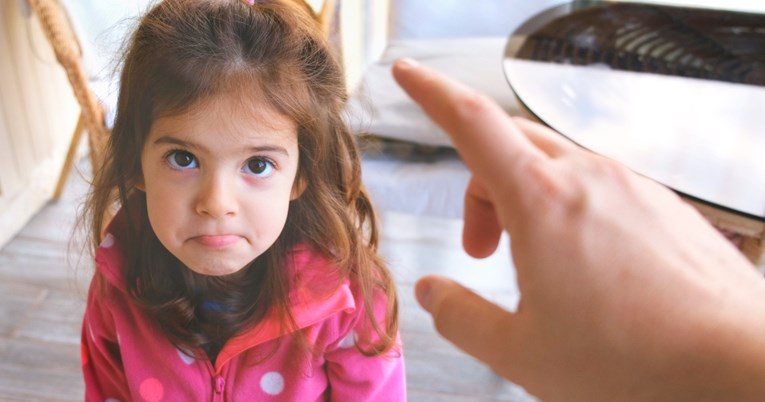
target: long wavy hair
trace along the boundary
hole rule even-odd
[[[236,0],[163,0],[145,13],[126,47],[122,68],[116,119],[101,168],[94,173],[94,181],[84,209],[94,248],[100,243],[105,219],[120,207],[127,218],[126,241],[121,246],[127,259],[125,277],[129,292],[174,344],[187,350],[204,350],[213,358],[224,342],[274,312],[280,318],[285,333],[294,322],[287,299],[293,282],[284,268],[288,252],[297,244],[306,244],[335,263],[337,278],[349,278],[353,289],[362,295],[370,334],[361,334],[360,350],[370,356],[388,351],[394,343],[398,327],[396,295],[391,275],[377,252],[378,231],[374,210],[362,183],[358,148],[341,115],[347,97],[343,70],[310,9],[296,0],[258,0],[252,6]],[[193,273],[163,247],[149,225],[144,194],[135,187],[142,177],[140,155],[153,121],[159,117],[179,113],[212,96],[250,94],[297,123],[299,158],[296,182],[306,186],[301,196],[291,202],[284,230],[272,247],[237,273],[219,278]],[[388,297],[386,317],[376,317],[373,307],[373,294]],[[204,309],[203,304],[212,299],[226,309]]]

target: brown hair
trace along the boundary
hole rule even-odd
[[[379,354],[392,348],[398,327],[396,296],[391,276],[377,252],[377,225],[370,200],[361,182],[360,162],[356,144],[341,116],[346,97],[343,72],[305,3],[293,0],[259,0],[250,6],[236,0],[164,0],[150,10],[141,20],[126,49],[115,122],[101,170],[96,171],[85,210],[94,247],[101,241],[104,217],[120,206],[128,218],[127,240],[121,245],[128,260],[125,276],[130,293],[176,345],[186,348],[201,347],[213,356],[226,340],[257,322],[271,311],[277,311],[284,328],[293,322],[287,299],[291,283],[283,268],[288,251],[298,243],[308,244],[335,263],[340,278],[349,278],[354,289],[362,295],[372,334],[361,334],[362,340],[379,339],[359,349],[366,354]],[[141,178],[140,154],[154,119],[178,113],[213,95],[244,95],[250,93],[262,99],[268,105],[298,124],[299,165],[296,182],[306,187],[301,196],[291,202],[285,228],[273,246],[236,274],[224,277],[207,277],[188,270],[162,246],[149,226],[144,195],[134,187]],[[388,304],[384,323],[377,322],[372,305],[373,294],[387,296]],[[200,312],[201,294],[227,306],[226,311]]]

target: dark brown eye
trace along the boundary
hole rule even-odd
[[[266,159],[258,158],[251,158],[247,163],[245,167],[246,173],[258,176],[268,176],[273,169],[273,164]]]
[[[181,169],[195,168],[197,164],[194,156],[190,153],[183,151],[174,151],[169,155],[168,155],[167,159],[171,166]]]

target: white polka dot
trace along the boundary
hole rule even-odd
[[[338,345],[341,348],[345,349],[353,347],[356,343],[357,335],[355,331],[351,331],[351,332],[347,334],[345,338],[342,339]]]
[[[195,362],[195,358],[190,354],[187,353],[180,349],[177,349],[177,352],[180,358],[183,362],[184,364],[189,365],[193,364]]]
[[[285,385],[283,376],[277,372],[268,372],[261,378],[260,383],[261,389],[266,393],[270,395],[279,395],[283,390]]]
[[[104,237],[100,245],[100,247],[105,248],[109,248],[113,246],[114,244],[114,240],[115,240],[112,234],[111,233],[107,233]]]
[[[120,400],[115,398],[109,398],[104,401],[106,402],[120,402]]]

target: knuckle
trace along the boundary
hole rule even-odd
[[[489,113],[493,111],[493,101],[486,96],[479,93],[470,91],[462,94],[457,98],[453,105],[452,113],[457,119],[464,120],[473,119]]]
[[[622,164],[612,159],[608,158],[600,158],[600,162],[599,165],[602,171],[602,173],[619,181],[624,181],[628,180],[631,175],[628,169]]]
[[[548,204],[552,203],[558,205],[571,203],[574,199],[575,194],[572,190],[571,181],[565,179],[565,175],[557,169],[551,169],[550,161],[546,161],[539,158],[533,158],[526,161],[525,168],[538,189],[540,201],[544,204]]]

